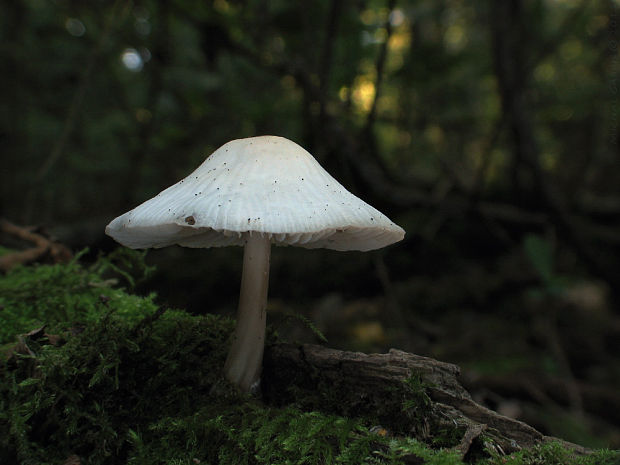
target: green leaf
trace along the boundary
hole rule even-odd
[[[528,258],[541,279],[545,283],[551,283],[554,274],[553,269],[553,248],[550,242],[538,235],[530,234],[524,240],[523,247]]]

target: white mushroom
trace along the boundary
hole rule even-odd
[[[182,246],[200,248],[234,245],[244,246],[243,268],[236,329],[225,367],[226,378],[247,392],[259,381],[264,344],[270,251],[271,244],[340,250],[355,250],[366,251],[381,248],[404,238],[404,230],[392,222],[384,215],[349,192],[323,169],[307,151],[290,140],[275,136],[261,136],[228,142],[213,153],[189,176],[132,210],[113,220],[106,228],[106,233],[122,244],[132,248],[158,248],[176,244]]]

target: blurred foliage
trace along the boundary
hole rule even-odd
[[[386,250],[367,254],[275,249],[272,256],[270,309],[275,316],[303,312],[332,344],[364,350],[383,350],[392,346],[457,362],[468,368],[472,390],[489,405],[536,425],[542,431],[590,444],[620,445],[619,401],[620,229],[619,97],[618,2],[614,0],[440,0],[318,0],[311,4],[278,0],[135,0],[131,1],[9,0],[2,2],[0,22],[0,137],[3,163],[0,167],[0,215],[21,223],[45,225],[63,242],[76,248],[113,249],[114,245],[102,235],[106,223],[189,173],[212,151],[230,139],[265,134],[280,134],[301,144],[350,190],[387,214],[408,232],[404,242]],[[155,291],[170,305],[187,307],[192,313],[235,311],[241,259],[240,250],[182,250],[173,247],[148,256],[160,270],[136,285],[139,293]],[[66,282],[66,291],[47,296],[56,319],[85,321],[104,304],[89,299],[117,291],[89,287],[89,270],[72,273],[41,267],[37,280]],[[121,257],[106,270],[127,285],[144,271],[121,265]],[[48,320],[24,301],[20,331]],[[0,295],[16,303],[24,296],[41,294],[36,282],[23,282],[22,294]],[[568,409],[571,421],[555,422],[548,417]],[[292,337],[312,339],[314,334],[290,327]],[[6,277],[17,283],[23,270],[17,269]]]
[[[551,294],[561,295],[566,292],[570,284],[570,278],[563,276],[557,275],[554,270],[555,264],[553,245],[548,241],[536,235],[530,234],[525,237],[523,245],[526,254],[532,265],[539,277],[541,283],[541,287],[536,287],[530,290],[530,295],[538,298],[542,298]]]
[[[474,189],[497,196],[514,195],[514,181],[513,160],[491,49],[490,28],[495,12],[487,2],[444,1],[403,1],[395,5],[379,0],[316,2],[311,10],[294,2],[249,0],[197,2],[187,0],[91,2],[27,0],[5,2],[0,26],[2,63],[12,72],[1,74],[0,128],[4,153],[0,181],[3,213],[13,219],[51,223],[104,220],[144,199],[186,174],[222,143],[235,138],[271,133],[290,137],[310,149],[325,165],[355,190],[355,170],[331,137],[334,124],[352,134],[369,127],[381,163],[391,172],[410,176],[419,183],[452,183],[446,189]],[[618,73],[617,55],[611,48],[617,12],[613,1],[549,1],[523,1],[523,15],[530,23],[527,40],[521,46],[527,62],[529,90],[543,168],[575,196],[618,195],[617,144],[617,97],[608,86]]]

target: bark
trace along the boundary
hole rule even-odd
[[[498,452],[507,454],[548,441],[559,439],[546,436],[527,424],[499,414],[475,402],[458,380],[460,369],[455,365],[393,349],[385,354],[370,354],[342,351],[314,345],[277,344],[266,348],[262,386],[265,402],[281,405],[292,403],[303,405],[308,397],[314,395],[318,404],[311,406],[343,415],[376,417],[393,434],[414,434],[426,440],[439,432],[454,431],[455,447],[460,448],[463,457],[473,447],[495,448]],[[428,406],[419,408],[417,414],[409,415],[403,409],[403,397],[394,394],[404,389],[412,376],[420,380],[427,396]],[[583,447],[561,441],[579,453],[587,453]],[[332,403],[328,400],[334,397],[341,397]]]

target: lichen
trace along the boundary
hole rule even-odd
[[[120,281],[129,286],[145,271],[138,256],[111,256],[85,267],[77,260],[65,265],[21,267],[0,278],[2,305],[0,315],[5,354],[0,362],[0,463],[59,464],[76,455],[83,464],[317,464],[397,464],[458,465],[463,463],[454,445],[460,434],[443,430],[444,439],[438,443],[431,430],[424,442],[416,432],[397,430],[399,414],[418,419],[422,426],[430,402],[424,384],[415,376],[399,387],[382,394],[400,399],[400,411],[381,411],[378,398],[363,410],[337,386],[321,390],[321,397],[307,389],[305,402],[275,405],[240,394],[223,380],[222,369],[234,321],[213,315],[197,316],[156,305],[154,296],[140,297],[113,284]],[[488,455],[478,461],[479,465],[582,465],[613,465],[619,456],[609,451],[578,458],[559,444],[549,444],[508,456]]]

